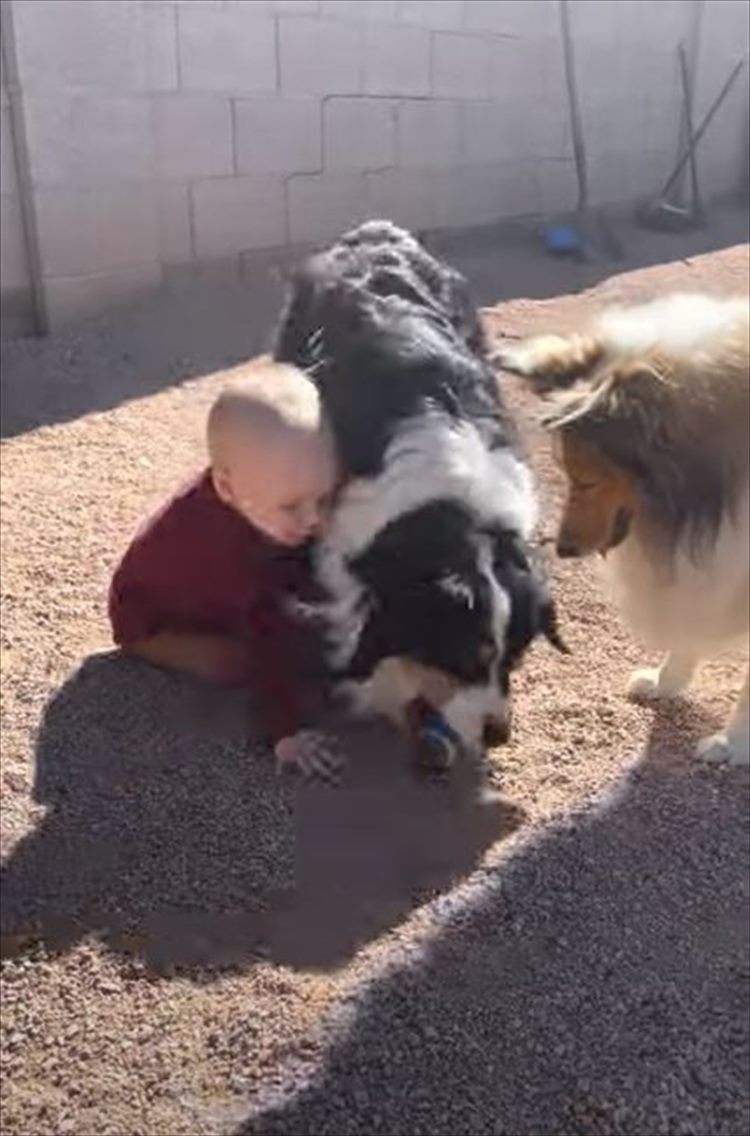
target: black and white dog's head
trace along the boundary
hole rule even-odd
[[[501,401],[494,373],[485,359],[481,332],[462,277],[433,259],[410,235],[384,222],[372,222],[347,235],[329,251],[307,263],[294,284],[279,336],[276,357],[310,369],[320,386],[349,478],[318,556],[320,577],[332,598],[330,611],[335,664],[341,677],[356,685],[359,703],[397,714],[401,707],[385,705],[379,675],[385,660],[402,659],[445,673],[457,692],[442,711],[450,724],[471,747],[503,740],[509,731],[509,676],[533,638],[543,633],[559,648],[553,603],[527,543],[537,513],[530,473],[517,448],[514,430]],[[405,678],[387,697],[403,703],[419,692]]]

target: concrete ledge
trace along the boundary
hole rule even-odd
[[[162,281],[162,269],[157,263],[147,263],[105,273],[84,276],[44,278],[44,285],[49,329],[53,333],[75,325],[85,319],[141,300],[149,293],[157,290]]]
[[[5,339],[11,339],[34,335],[33,297],[28,288],[9,288],[4,288],[0,296],[0,338]]]

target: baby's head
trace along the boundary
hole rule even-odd
[[[277,543],[295,547],[315,535],[325,522],[337,476],[334,447],[316,386],[306,375],[294,367],[263,357],[234,370],[232,384],[219,395],[208,416],[207,437],[214,486],[219,497]]]

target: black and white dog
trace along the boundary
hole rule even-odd
[[[319,576],[330,596],[336,672],[351,684],[358,710],[384,713],[398,720],[406,704],[418,694],[420,667],[447,675],[453,693],[442,708],[443,717],[470,749],[497,744],[509,736],[509,677],[533,638],[541,632],[560,650],[565,650],[556,629],[555,609],[528,543],[537,515],[532,479],[518,447],[515,429],[502,403],[495,375],[486,358],[482,332],[463,277],[430,256],[414,237],[386,221],[371,221],[344,235],[332,248],[306,261],[293,282],[276,343],[275,357],[308,370],[317,379],[349,480],[343,489],[319,556]]]

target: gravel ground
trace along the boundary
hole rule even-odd
[[[299,788],[274,778],[267,755],[252,746],[244,701],[125,662],[109,653],[103,603],[109,574],[136,521],[199,461],[202,417],[221,380],[211,375],[168,386],[186,373],[176,321],[156,345],[156,316],[136,336],[101,325],[45,344],[13,344],[4,350],[4,389],[13,391],[2,461],[3,1132],[11,1136],[259,1133],[738,1134],[748,1130],[748,908],[747,773],[697,767],[689,753],[696,736],[721,722],[741,681],[740,661],[731,657],[708,664],[689,701],[657,713],[625,703],[621,693],[630,667],[644,659],[602,596],[591,564],[550,563],[571,658],[537,646],[517,682],[514,743],[491,757],[489,793],[466,768],[446,787],[414,781],[390,736],[351,735],[352,767],[343,786]],[[747,290],[748,248],[744,246],[607,279],[581,294],[504,303],[486,315],[491,326],[510,335],[569,324],[600,300],[678,286]],[[525,422],[544,503],[543,533],[552,534],[561,487],[526,395],[509,383],[508,396]],[[256,334],[237,326],[242,304],[218,296],[217,335],[231,323],[231,346],[203,354],[217,364]],[[23,385],[37,382],[56,396],[42,416],[32,389],[24,411]],[[122,403],[129,368],[142,372],[144,397]]]

